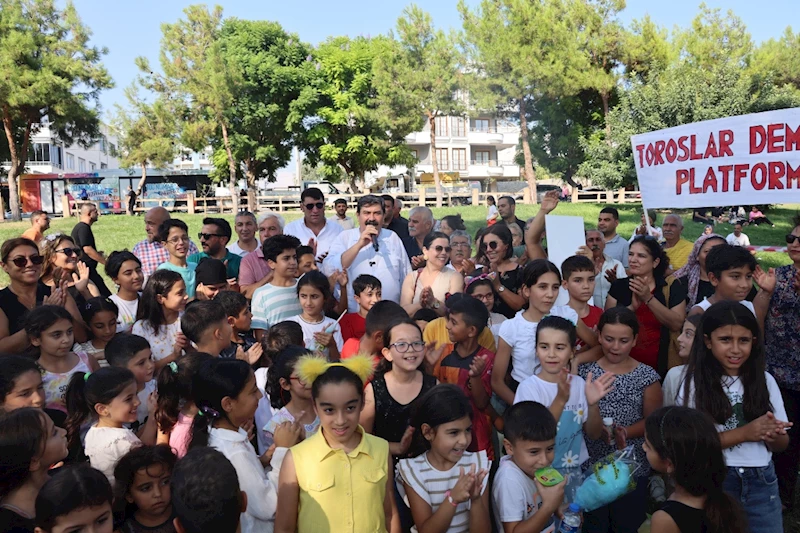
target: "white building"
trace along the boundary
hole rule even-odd
[[[213,166],[212,158],[213,150],[210,146],[200,152],[196,152],[188,150],[182,150],[179,154],[168,167],[173,170],[211,170]]]

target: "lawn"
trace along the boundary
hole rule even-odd
[[[93,227],[99,250],[109,253],[116,250],[131,249],[139,241],[145,237],[143,216],[131,217],[124,215],[103,215]],[[792,230],[791,219],[800,209],[798,205],[786,205],[770,209],[766,215],[777,224],[775,228],[761,226],[744,229],[754,245],[785,246],[784,236]],[[472,235],[485,224],[486,207],[440,207],[433,210],[437,218],[451,214],[461,214],[469,231]],[[598,214],[604,205],[561,203],[554,214],[584,217],[586,228],[595,227]],[[619,205],[621,222],[618,232],[624,236],[629,236],[640,222],[641,205],[636,204]],[[30,226],[29,221],[0,223],[0,242],[19,235]],[[757,257],[763,266],[771,267],[789,264],[788,255],[781,253],[759,253]],[[680,212],[685,222],[684,237],[694,240],[702,233],[703,225],[691,222],[691,212]],[[191,236],[197,244],[196,234],[201,230],[203,215],[180,214],[180,218],[188,224]],[[56,231],[69,233],[78,219],[59,219],[52,220],[50,233]],[[538,211],[538,207],[518,204],[517,216],[524,220],[532,216]],[[716,227],[716,231],[724,236],[732,231],[731,225],[723,224]],[[283,213],[288,222],[300,217],[300,211]],[[4,273],[0,273],[0,287],[7,285],[7,278]],[[659,212],[658,225],[666,212]],[[225,215],[232,222],[233,217]],[[107,279],[110,289],[112,284]]]

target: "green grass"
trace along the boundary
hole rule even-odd
[[[93,227],[98,249],[107,254],[115,250],[132,249],[134,245],[145,237],[143,216],[131,217],[124,215],[103,215]],[[776,228],[758,227],[747,227],[745,231],[754,245],[785,246],[784,236],[792,230],[791,219],[800,207],[791,204],[770,209],[767,214],[776,224]],[[437,218],[451,214],[461,214],[471,235],[485,224],[486,207],[438,207],[432,210]],[[584,218],[586,228],[595,227],[598,215],[603,206],[599,204],[581,204],[561,203],[554,213],[561,215],[580,216]],[[640,222],[641,205],[636,204],[618,205],[621,221],[617,232],[624,236],[629,236]],[[0,242],[18,236],[29,227],[29,221],[0,223]],[[781,253],[760,253],[756,256],[764,267],[773,267],[789,264],[788,255]],[[691,222],[691,212],[678,212],[683,216],[685,223],[684,237],[693,241],[702,233],[703,225]],[[204,215],[179,214],[180,218],[189,226],[190,235],[194,240],[201,228]],[[78,219],[53,219],[49,233],[56,231],[70,233]],[[524,220],[534,215],[539,207],[517,204],[517,216]],[[715,228],[716,232],[725,235],[732,231],[731,225],[723,224]],[[287,222],[301,217],[299,211],[283,213]],[[9,282],[4,272],[0,274],[0,287],[4,287]],[[666,212],[659,212],[658,225]],[[232,222],[233,216],[225,215]],[[108,286],[113,287],[108,279]]]

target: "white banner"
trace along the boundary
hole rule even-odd
[[[648,208],[684,208],[763,204],[800,203],[800,108],[788,109],[719,119],[684,125],[630,137],[643,203]]]

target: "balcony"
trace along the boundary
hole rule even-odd
[[[468,174],[470,178],[512,178],[519,177],[519,167],[511,160],[480,159],[470,161],[469,170]]]
[[[430,144],[430,132],[415,132],[410,134],[405,137],[405,142],[409,145],[425,145]]]
[[[506,147],[517,146],[519,139],[519,130],[513,127],[506,126],[497,128],[492,127],[470,128],[467,141],[471,144],[484,145],[492,145],[500,147]]]

